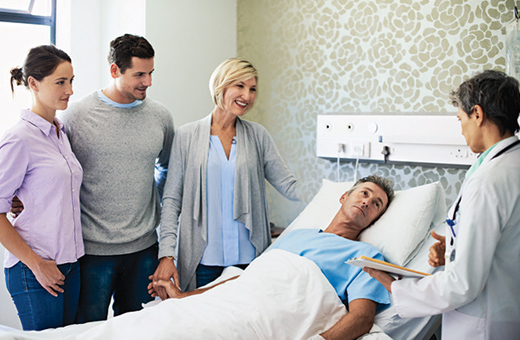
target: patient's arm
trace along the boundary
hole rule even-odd
[[[149,292],[152,297],[156,297],[159,296],[163,300],[171,298],[181,298],[185,297],[183,292],[170,280],[157,280],[159,281],[154,281],[149,284],[148,287]],[[166,298],[163,298],[162,293],[160,296],[158,292],[163,289],[166,293]],[[153,279],[153,276],[150,277]]]
[[[379,281],[385,288],[390,293],[392,293],[391,287],[392,283],[396,280],[394,277],[387,273],[383,271],[372,268],[367,267],[363,267],[363,271],[367,272],[370,276]]]
[[[349,302],[349,312],[338,321],[335,325],[325,332],[320,335],[326,340],[341,339],[355,339],[364,334],[369,332],[373,324],[377,306],[376,302],[368,299],[357,299]]]
[[[177,299],[183,298],[189,296],[201,294],[220,285],[224,283],[238,278],[238,276],[235,276],[226,280],[209,287],[201,288],[186,292],[182,292],[171,280],[160,280],[151,282],[148,287],[150,293],[153,297],[160,296],[155,292],[160,288],[165,288],[167,295],[167,299],[172,298],[179,298]]]

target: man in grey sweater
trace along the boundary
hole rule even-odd
[[[160,219],[160,197],[154,177],[155,173],[160,188],[167,168],[174,131],[172,116],[164,106],[146,96],[146,90],[151,84],[152,73],[154,69],[154,50],[147,40],[142,37],[127,34],[112,41],[108,58],[112,80],[108,87],[86,96],[70,106],[63,116],[66,132],[69,137],[73,151],[83,167],[84,175],[80,194],[82,227],[86,254],[80,261],[81,269],[81,284],[80,301],[77,318],[79,323],[106,319],[111,298],[114,297],[114,315],[141,309],[141,305],[151,299],[147,291],[148,278],[158,265],[157,227]]]

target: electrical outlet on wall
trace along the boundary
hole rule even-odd
[[[440,165],[467,168],[478,158],[467,146],[464,138],[460,133],[460,124],[455,118],[456,114],[443,113],[415,114],[387,114],[383,115],[367,113],[351,114],[341,114],[332,113],[317,115],[317,155],[324,158],[354,160],[398,164]],[[346,147],[338,151],[338,144],[342,144]]]
[[[370,158],[370,142],[352,142],[351,145],[352,145],[351,150],[351,156],[354,158]]]

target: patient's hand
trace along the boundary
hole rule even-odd
[[[172,298],[181,298],[185,297],[185,294],[170,280],[164,281],[166,280],[157,280],[159,281],[154,281],[150,283],[149,288],[153,288],[154,291],[156,291],[160,288],[164,288],[166,291],[167,295],[167,299]],[[151,293],[152,297],[154,297],[158,296],[157,293]]]
[[[152,282],[148,285],[148,289],[149,293],[153,298],[158,296],[163,300],[171,298],[178,298],[178,299],[194,295],[202,294],[203,293],[227,282],[237,279],[240,276],[235,276],[228,279],[215,284],[211,286],[208,285],[191,291],[182,292],[178,286],[174,284],[171,280],[154,280],[153,275],[149,277]],[[166,297],[164,298],[158,293],[159,291],[166,292]]]
[[[439,241],[433,244],[429,249],[430,250],[429,255],[428,263],[433,267],[437,267],[445,265],[445,252],[446,250],[445,237],[437,234],[433,231],[431,233],[432,237]]]
[[[156,282],[160,280],[167,281],[172,279],[179,290],[180,290],[179,281],[179,276],[173,258],[164,257],[160,259],[160,262],[156,270],[153,275],[148,278],[153,282]],[[154,294],[164,300],[168,298],[166,291],[162,286],[153,287],[151,282],[148,288],[149,288],[149,292],[154,298]]]

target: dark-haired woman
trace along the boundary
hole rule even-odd
[[[84,254],[80,220],[79,194],[83,171],[72,151],[62,124],[55,116],[56,110],[67,109],[69,99],[72,93],[73,70],[70,57],[64,52],[49,44],[30,49],[22,68],[11,69],[11,88],[14,94],[13,83],[22,84],[32,92],[32,105],[30,110],[22,110],[21,119],[0,138],[0,241],[7,251],[4,263],[7,288],[15,304],[24,330],[38,330],[63,326],[73,323],[78,304],[80,281],[78,258]],[[15,195],[24,203],[24,210],[10,222],[6,214]]]

